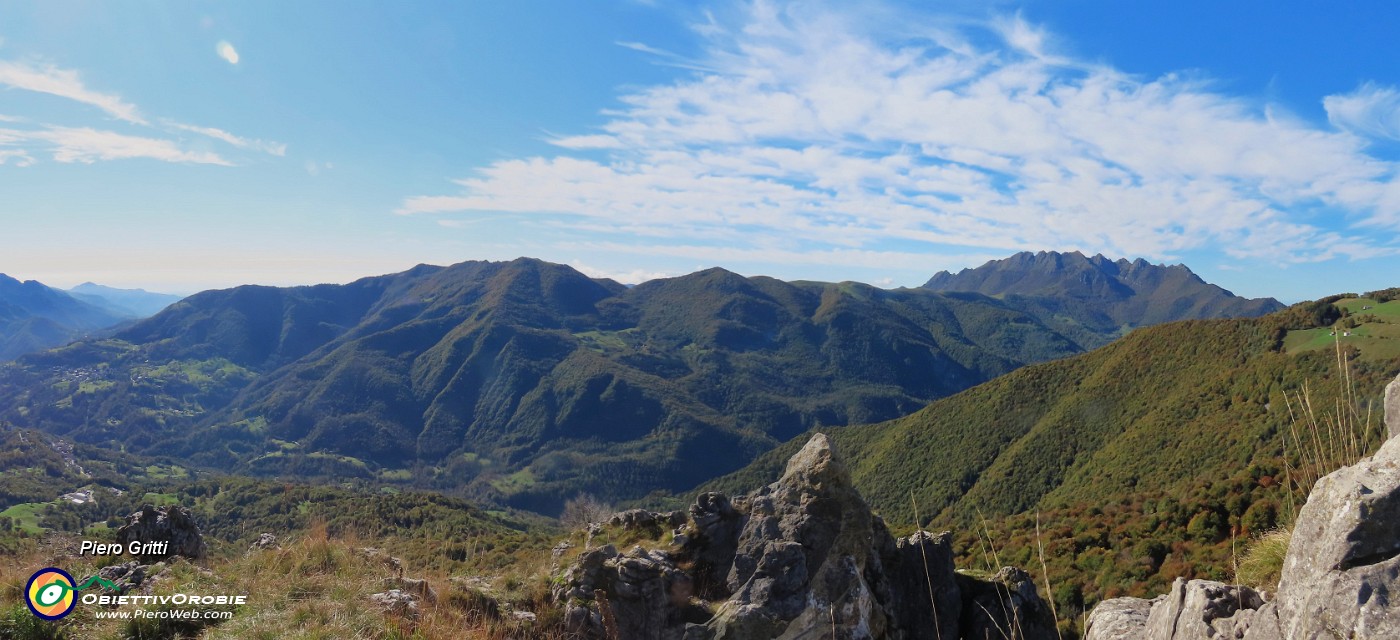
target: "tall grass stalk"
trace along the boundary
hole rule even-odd
[[[925,545],[920,544],[920,548],[923,562],[923,570],[925,574],[930,604],[934,619],[936,635],[938,640],[942,640],[941,629],[935,596],[928,565],[927,549]],[[916,537],[923,531],[914,491],[911,489],[910,494],[912,507],[914,514],[914,523],[916,527]]]
[[[1044,547],[1041,534],[1040,517],[1040,513],[1037,509],[1036,516],[1036,539],[1038,551],[1038,555],[1046,588],[1045,600],[1050,604],[1052,616],[1056,623],[1056,632],[1058,637],[1062,640],[1064,639],[1059,629],[1059,618],[1048,573],[1048,569],[1045,559]]]
[[[996,590],[1009,626],[1016,638],[1025,638],[1019,619],[1019,613],[1013,602],[1008,612],[1008,604],[1011,600],[1010,587],[993,580],[993,585]],[[1003,566],[999,558],[987,520],[978,508],[977,513],[982,525],[982,531],[978,534],[985,533],[988,547],[991,551],[991,556],[995,563],[992,571],[996,572]],[[1004,600],[1001,595],[1003,588],[1007,592]]]
[[[1335,343],[1339,386],[1337,395],[1331,407],[1319,412],[1314,404],[1311,385],[1305,381],[1300,388],[1283,394],[1289,417],[1288,431],[1284,435],[1284,462],[1287,516],[1290,520],[1298,515],[1299,497],[1305,499],[1313,486],[1320,478],[1334,470],[1354,463],[1368,454],[1379,433],[1375,426],[1373,404],[1367,400],[1364,413],[1350,370],[1349,359],[1337,339]],[[1295,458],[1299,464],[1292,465]]]

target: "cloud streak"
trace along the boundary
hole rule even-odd
[[[408,197],[397,210],[401,215],[493,211],[546,219],[558,224],[684,243],[695,237],[757,250],[754,238],[783,236],[819,258],[857,265],[897,244],[945,254],[1052,248],[1167,259],[1202,248],[1285,264],[1382,255],[1396,250],[1358,230],[1366,226],[1400,229],[1400,191],[1395,164],[1368,155],[1365,140],[1215,91],[1205,84],[1173,75],[1147,79],[1057,54],[1053,35],[1016,17],[957,27],[886,24],[809,6],[756,2],[737,24],[707,23],[701,30],[707,51],[684,79],[628,92],[600,130],[550,139],[563,155],[502,160],[458,181],[458,192]],[[1375,90],[1351,103],[1333,101],[1334,122],[1359,123],[1382,110],[1384,91]]]
[[[96,107],[117,119],[136,124],[146,124],[135,105],[126,102],[116,95],[98,92],[87,88],[76,71],[58,68],[52,65],[42,65],[0,60],[0,84],[8,87],[58,96]]]
[[[13,127],[0,130],[0,166],[28,167],[34,164],[38,149],[48,152],[54,161],[62,163],[91,163],[99,161],[143,158],[175,163],[233,166],[231,162],[215,152],[182,149],[175,140],[103,130],[87,126],[68,126],[38,122],[17,116],[0,115],[0,121]],[[286,144],[241,137],[218,128],[191,125],[165,119],[154,125],[141,115],[136,106],[113,94],[99,92],[86,87],[78,72],[51,65],[0,60],[0,86],[56,96],[95,107],[117,119],[145,130],[166,133],[177,131],[193,133],[223,142],[236,148],[284,157]]]
[[[166,121],[167,126],[179,130],[198,134],[218,140],[239,148],[258,151],[281,157],[286,155],[287,145],[283,143],[244,138],[217,128],[188,125],[170,121]]]
[[[97,161],[145,158],[174,163],[207,164],[231,166],[229,162],[215,153],[183,150],[174,143],[167,140],[129,135],[83,127],[49,127],[39,130],[0,129],[0,146],[27,145],[37,144],[48,151],[56,162],[90,164]],[[25,150],[0,151],[0,159],[7,154],[17,159],[16,166],[33,165],[33,159]]]

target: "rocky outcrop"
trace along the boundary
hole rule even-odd
[[[401,616],[412,619],[417,619],[421,614],[418,596],[396,589],[392,589],[388,591],[369,595],[368,599],[380,608],[384,613]]]
[[[1295,522],[1276,597],[1268,602],[1252,589],[1196,580],[1188,582],[1178,579],[1171,594],[1151,604],[1130,597],[1101,602],[1088,617],[1086,640],[1243,638],[1247,640],[1320,639],[1343,638],[1358,640],[1400,638],[1400,621],[1390,597],[1400,592],[1400,438],[1393,437],[1400,426],[1400,377],[1386,388],[1386,421],[1392,436],[1374,456],[1324,476],[1314,486]],[[1150,605],[1150,615],[1144,621],[1139,612]]]
[[[645,640],[753,640],[814,638],[907,640],[977,638],[1036,640],[1055,637],[1054,622],[1027,574],[1007,567],[991,583],[954,574],[949,536],[921,533],[896,541],[854,488],[849,474],[824,435],[817,434],[789,462],[781,479],[749,496],[731,499],[719,493],[700,494],[666,550],[637,547],[623,554],[611,545],[585,550],[566,571],[554,597],[565,606],[569,631],[585,637]],[[627,512],[614,518],[618,523],[662,520],[662,515]],[[998,611],[987,616],[966,615],[973,608]]]
[[[1400,594],[1400,439],[1390,439],[1374,457],[1319,479],[1297,519],[1282,573],[1277,601],[1280,628],[1286,638],[1400,638],[1400,617],[1391,601],[1392,594]]]
[[[1167,596],[1160,596],[1153,600],[1128,597],[1115,598],[1103,601],[1096,606],[1087,620],[1083,640],[1116,640],[1141,637],[1147,626],[1148,619],[1153,605]]]
[[[1150,601],[1136,598],[1118,598],[1100,603],[1089,616],[1086,626],[1085,640],[1184,640],[1233,639],[1243,638],[1260,609],[1265,605],[1263,595],[1251,588],[1212,581],[1176,578],[1170,593]]]
[[[823,629],[842,637],[884,637],[892,625],[890,586],[877,554],[872,514],[852,485],[850,476],[836,458],[825,435],[817,435],[789,461],[782,479],[750,497],[748,517],[739,535],[738,544],[726,585],[733,595],[717,613],[716,638],[746,638],[805,637]]]
[[[248,552],[252,552],[260,550],[276,550],[281,548],[275,535],[268,532],[264,532],[250,545]]]
[[[935,534],[920,531],[896,541],[895,550],[897,558],[885,560],[886,567],[894,568],[892,590],[902,603],[896,607],[899,626],[910,640],[937,640],[941,638],[957,638],[963,609],[962,594],[954,568],[950,533]]]
[[[963,575],[957,576],[963,599],[962,616],[960,623],[961,638],[969,640],[1056,640],[1059,636],[1048,604],[1038,597],[1033,578],[1025,571],[1012,567],[1003,567],[988,581],[975,580]]]
[[[1400,433],[1400,377],[1398,377],[1388,384],[1384,391],[1384,413],[1389,439],[1395,439]]]
[[[149,563],[173,556],[180,556],[191,559],[203,559],[207,553],[207,547],[200,530],[190,513],[180,505],[156,508],[146,504],[142,510],[128,515],[126,524],[117,529],[116,542],[126,547],[135,541],[144,552],[135,554],[140,561]]]

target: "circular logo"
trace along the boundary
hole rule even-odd
[[[74,581],[71,575],[60,569],[51,567],[39,570],[29,580],[25,588],[26,602],[33,615],[46,620],[58,620],[69,614],[75,608],[76,596],[74,588]]]

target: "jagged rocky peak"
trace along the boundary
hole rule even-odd
[[[589,638],[754,640],[776,638],[885,638],[909,640],[1012,637],[1026,639],[1054,638],[1054,622],[1027,573],[1007,567],[988,583],[954,573],[949,534],[918,533],[896,541],[853,486],[849,473],[826,436],[818,433],[789,461],[781,479],[747,496],[730,497],[712,492],[699,495],[667,547],[647,549],[640,545],[624,553],[610,545],[586,549],[564,572],[555,597],[565,608],[571,631]],[[609,519],[614,526],[636,523],[639,528],[674,519],[670,514],[632,514]]]

